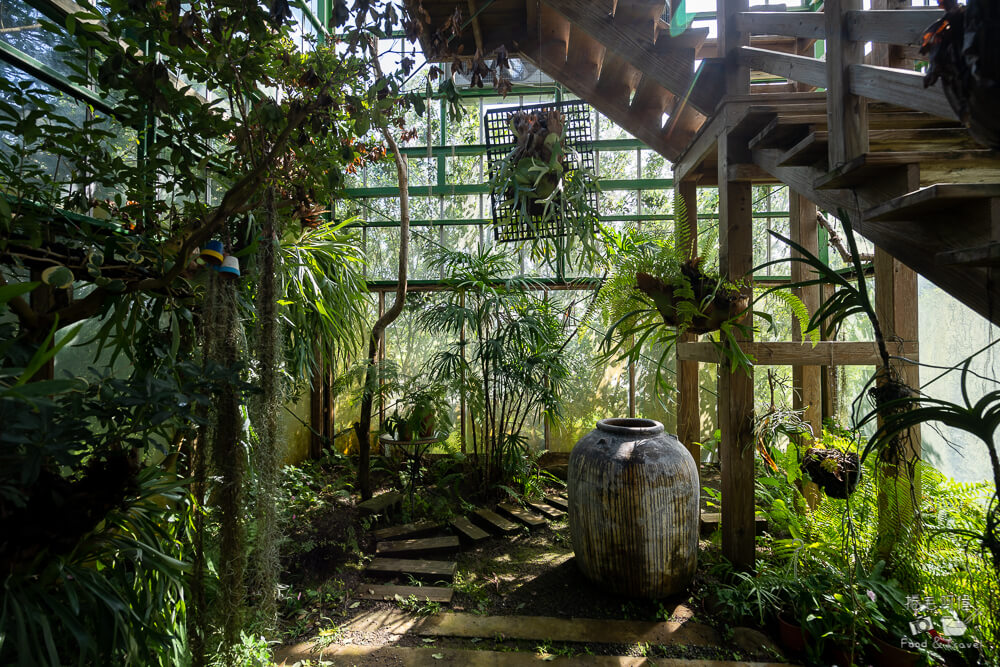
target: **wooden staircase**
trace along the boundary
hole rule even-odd
[[[723,55],[704,27],[671,37],[663,0],[495,0],[481,11],[469,0],[472,29],[458,39],[467,55],[503,42],[511,53],[524,57],[627,131],[675,163],[674,179],[709,186],[718,184],[718,136],[738,138],[738,150],[727,155],[727,182],[783,183],[826,210],[846,212],[862,235],[994,323],[1000,323],[1000,282],[992,269],[1000,264],[1000,155],[974,143],[937,86],[924,90],[921,76],[900,57],[913,57],[924,29],[941,14],[935,9],[860,10],[860,3],[827,0],[837,12],[745,11],[720,15],[720,33],[735,35]],[[428,0],[429,29],[453,13],[455,2]],[[725,95],[727,79],[750,76],[750,95]],[[825,61],[811,57],[814,43],[828,35]],[[764,75],[786,79],[784,83],[757,83]],[[843,159],[829,160],[843,154],[844,138],[851,145]],[[875,44],[868,56],[862,47],[867,41]],[[852,100],[865,100],[854,114]]]

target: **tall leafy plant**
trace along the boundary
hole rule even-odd
[[[560,395],[568,373],[563,351],[567,335],[563,321],[553,304],[540,295],[536,286],[527,278],[507,278],[517,270],[514,258],[495,247],[482,247],[468,253],[438,248],[430,263],[433,268],[443,271],[450,288],[443,300],[420,314],[420,322],[430,330],[452,338],[449,347],[434,355],[429,362],[431,375],[454,386],[466,395],[470,411],[473,454],[479,464],[484,486],[492,491],[496,486],[509,482],[526,458],[527,440],[524,431],[530,420],[536,418],[552,419],[558,416]]]

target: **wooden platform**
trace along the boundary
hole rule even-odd
[[[361,599],[391,601],[395,600],[397,595],[404,599],[414,596],[420,601],[425,601],[445,603],[450,603],[454,593],[453,589],[447,587],[413,586],[381,585],[366,583],[360,583],[353,593],[354,597]]]
[[[450,525],[458,532],[460,537],[473,543],[476,543],[489,538],[489,534],[481,528],[472,523],[467,517],[455,517],[450,521]]]
[[[376,553],[380,555],[396,555],[413,556],[419,554],[456,551],[459,547],[459,538],[454,536],[422,538],[377,542]]]
[[[546,521],[543,517],[531,512],[520,506],[512,503],[499,503],[498,509],[509,516],[531,528],[539,527],[545,525]]]
[[[365,572],[387,575],[409,575],[418,578],[426,577],[431,578],[453,578],[458,565],[452,561],[442,561],[390,558],[374,558],[365,568]]]
[[[476,510],[473,515],[478,518],[477,523],[491,531],[506,534],[517,532],[519,529],[518,525],[490,510],[481,508]]]
[[[422,520],[416,522],[400,525],[387,527],[373,531],[373,537],[378,541],[417,536],[433,532],[444,527],[442,524],[429,520]]]

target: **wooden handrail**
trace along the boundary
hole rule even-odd
[[[861,64],[852,64],[849,69],[849,83],[851,93],[875,100],[898,105],[953,120],[959,120],[944,94],[940,85],[929,88],[923,86],[923,73]]]
[[[739,55],[740,63],[748,66],[753,70],[765,72],[791,80],[818,87],[826,87],[826,67],[824,62],[811,57],[782,53],[754,47],[745,46],[740,48]]]
[[[736,15],[735,25],[741,31],[757,35],[775,35],[788,36],[809,39],[823,39],[825,35],[824,28],[823,14],[816,12],[762,12],[742,12]]]
[[[907,10],[867,10],[846,12],[846,19],[848,39],[855,41],[874,42],[908,46],[919,46],[922,42],[923,33],[932,23],[943,15],[943,9],[909,9]]]

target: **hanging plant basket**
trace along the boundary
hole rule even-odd
[[[571,229],[579,229],[597,208],[597,187],[587,187],[585,174],[593,174],[595,166],[593,150],[590,107],[582,101],[500,108],[486,112],[484,119],[491,190],[490,195],[494,237],[499,243],[566,236]]]
[[[846,499],[856,488],[861,476],[860,460],[858,454],[834,449],[811,448],[806,451],[800,467],[829,497],[842,499]]]
[[[682,263],[681,273],[685,279],[682,284],[672,284],[646,273],[636,273],[636,287],[652,299],[665,324],[675,327],[684,327],[688,333],[703,334],[719,329],[723,323],[737,316],[748,307],[748,296],[735,287],[702,272],[699,267],[700,258]]]

